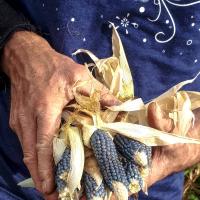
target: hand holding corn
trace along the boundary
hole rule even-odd
[[[165,133],[138,126],[144,123],[144,117],[132,115],[131,119],[127,118],[131,116],[122,113],[121,121],[131,120],[133,130],[137,129],[144,137],[139,136],[136,131],[132,136],[129,131],[121,130],[127,137],[113,133],[120,128],[117,123],[99,124],[101,116],[105,121],[114,121],[118,115],[119,111],[114,107],[108,112],[99,114],[100,108],[98,101],[103,105],[109,106],[119,103],[110,93],[110,92],[119,99],[123,101],[133,98],[133,89],[132,78],[130,72],[120,40],[115,31],[114,33],[113,42],[118,44],[113,48],[114,56],[102,61],[92,55],[95,64],[99,69],[100,74],[96,74],[102,84],[94,78],[86,67],[75,63],[69,58],[58,53],[50,47],[46,41],[33,33],[25,32],[15,33],[5,47],[2,61],[4,69],[11,79],[11,111],[10,124],[17,134],[21,143],[24,154],[24,160],[29,170],[37,188],[44,193],[46,199],[57,199],[54,182],[54,164],[52,158],[53,151],[52,146],[52,141],[55,134],[59,128],[62,110],[75,97],[76,103],[81,104],[82,100],[86,100],[86,104],[81,109],[72,103],[71,109],[78,110],[90,116],[93,120],[93,124],[83,122],[79,123],[79,117],[74,119],[72,111],[72,120],[64,129],[71,130],[66,133],[64,142],[66,146],[60,158],[56,163],[56,177],[57,189],[61,199],[76,198],[80,198],[82,185],[85,190],[87,199],[109,199],[112,191],[117,198],[123,200],[128,198],[128,192],[132,193],[136,193],[143,187],[145,182],[150,184],[172,172],[164,170],[167,162],[163,162],[160,170],[154,170],[160,154],[163,161],[170,160],[170,156],[181,156],[167,146],[169,148],[162,148],[164,153],[159,154],[159,150],[154,150],[151,175],[148,183],[146,172],[151,163],[151,147],[141,144],[144,143],[156,145],[155,141],[162,144],[166,143],[158,133],[169,140],[167,142],[173,144],[179,141],[182,143],[189,142],[199,143],[199,141],[192,140],[182,137],[171,136]],[[170,124],[169,121],[164,118],[162,126],[156,122],[163,116],[156,113],[149,121],[149,125],[162,130]],[[183,107],[188,111],[188,96],[179,92],[176,98],[183,98],[183,103],[187,102],[187,106]],[[83,147],[83,144],[93,152],[86,159],[90,165],[83,165],[85,159],[83,154],[89,151]],[[94,106],[90,109],[86,96],[92,96],[96,100]],[[145,135],[139,130],[141,128],[145,129],[151,137],[149,138],[157,140],[144,141]],[[189,125],[193,117],[192,113],[190,112],[189,118],[185,119],[179,112],[177,116],[183,118]],[[138,110],[143,110],[144,104],[140,104],[136,106]],[[196,162],[199,152],[197,150],[192,163]],[[172,126],[169,131],[175,131],[176,126]],[[82,127],[83,134],[79,132],[80,124]],[[81,165],[75,165],[75,158]],[[107,129],[112,130],[112,134],[107,131],[102,129]],[[96,128],[92,131],[91,126],[104,128]],[[98,91],[97,100],[94,91]],[[181,169],[178,164],[174,169]],[[118,108],[126,111],[128,111],[122,107]],[[17,51],[20,46],[22,51]],[[113,79],[109,76],[113,73]],[[80,93],[75,95],[74,91]],[[104,69],[109,70],[105,73]]]
[[[145,181],[148,187],[170,174],[184,169],[200,161],[199,157],[200,153],[200,148],[194,144],[182,144],[170,145],[162,147],[154,147],[154,152],[151,159],[151,148],[141,143],[123,136],[116,134],[112,140],[109,134],[103,131],[98,129],[92,135],[90,139],[91,148],[94,156],[86,159],[82,180],[82,185],[87,199],[123,199],[127,199],[128,195],[135,194],[141,190]],[[169,131],[177,128],[159,107],[156,103],[151,103],[148,108],[148,121],[151,126],[158,129],[160,126],[165,127],[165,131]],[[195,110],[196,121],[194,127],[190,129],[189,133],[191,137],[199,139],[200,138],[199,131],[200,133],[199,117],[200,113],[199,110]],[[63,192],[61,191],[68,187],[67,179],[60,179],[66,183],[64,186],[57,184],[60,192],[64,195],[60,199],[65,199],[68,191]],[[113,191],[113,196],[111,197],[106,196],[108,191]],[[144,171],[149,169],[150,173],[147,172],[148,177],[143,174]],[[95,173],[99,174],[99,182],[97,181]],[[59,164],[62,164],[62,158]],[[56,173],[60,173],[59,169]],[[79,192],[78,187],[76,192]],[[57,183],[61,180],[59,179]],[[184,157],[182,153],[184,153]]]
[[[24,155],[24,161],[33,179],[37,189],[44,193],[47,199],[51,197],[56,198],[54,179],[54,170],[52,142],[54,136],[59,128],[61,119],[61,114],[63,107],[67,104],[74,98],[72,89],[77,82],[87,81],[87,84],[78,88],[79,93],[86,95],[90,94],[91,86],[101,91],[101,104],[108,106],[115,104],[115,100],[106,87],[93,78],[85,67],[76,63],[68,57],[58,53],[41,37],[33,33],[24,31],[20,31],[13,34],[13,35],[5,47],[2,59],[2,63],[4,70],[11,80],[11,100],[10,123],[11,128],[15,131],[21,143]]]
[[[152,161],[151,172],[148,178],[148,186],[150,186],[156,182],[160,180],[173,173],[181,171],[195,164],[200,162],[200,145],[192,144],[173,144],[175,145],[170,145],[159,147],[154,147],[154,152],[152,157]],[[168,132],[177,132],[179,131],[177,126],[174,126],[173,121],[168,117],[166,115],[159,107],[159,106],[154,103],[149,105],[148,112],[148,117],[149,125],[157,129]],[[193,110],[195,117],[195,122],[193,126],[191,126],[187,134],[192,138],[200,139],[200,108]],[[157,169],[159,165],[159,170]]]
[[[170,144],[183,143],[193,143],[200,144],[198,139],[197,141],[188,138],[167,134],[169,132],[186,135],[195,117],[191,110],[200,106],[198,100],[194,100],[192,106],[189,95],[185,91],[178,93],[178,90],[184,85],[195,80],[194,79],[180,83],[156,99],[163,108],[167,108],[166,111],[159,108],[158,104],[152,103],[145,105],[138,99],[131,101],[133,94],[132,80],[129,69],[120,39],[115,29],[113,29],[113,43],[116,43],[113,48],[113,57],[105,59],[99,59],[93,54],[86,50],[79,50],[75,53],[85,52],[93,59],[94,63],[89,65],[94,67],[96,77],[111,90],[114,95],[125,103],[117,107],[108,108],[105,112],[101,110],[98,104],[98,91],[94,90],[92,96],[85,98],[79,95],[75,96],[77,104],[70,107],[74,109],[75,115],[72,114],[67,126],[61,129],[61,136],[64,129],[65,135],[59,139],[71,140],[68,137],[70,131],[70,125],[80,127],[80,134],[84,145],[88,147],[92,153],[91,157],[85,159],[85,167],[78,170],[82,185],[77,184],[71,191],[72,181],[68,180],[72,173],[69,169],[66,176],[59,176],[58,179],[65,182],[64,187],[58,184],[59,195],[62,200],[69,199],[80,198],[82,189],[85,191],[87,199],[91,200],[96,199],[111,199],[112,192],[117,200],[127,200],[129,194],[136,194],[142,189],[147,193],[147,187],[175,171],[184,168],[185,166],[180,167],[182,155],[180,157],[180,152],[185,150],[189,145],[181,145],[181,150]],[[160,148],[155,148],[153,155],[150,145],[156,146],[169,144],[169,146]],[[200,151],[197,151],[197,155],[193,157],[193,163],[198,161]],[[177,163],[176,167],[172,168],[168,166],[172,162]],[[161,131],[144,127],[149,125]],[[69,141],[65,141],[66,145],[73,147]],[[84,119],[88,115],[92,118],[88,121]],[[73,164],[75,158],[71,158],[70,164]],[[191,159],[188,159],[187,165],[191,165]],[[196,99],[199,94],[193,94]],[[135,123],[132,126],[127,122]],[[177,162],[173,162],[176,156]],[[61,157],[60,162],[65,158]],[[169,156],[174,154],[174,158]],[[88,162],[93,164],[88,166]]]

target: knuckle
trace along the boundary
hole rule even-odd
[[[38,168],[38,173],[39,173],[41,177],[45,177],[46,180],[46,177],[51,177],[52,175],[52,171],[51,170],[47,168],[43,169]]]
[[[24,152],[24,156],[23,161],[27,166],[31,165],[36,162],[34,158],[35,158],[34,153],[32,152]]]
[[[75,73],[73,74],[73,78],[74,82],[82,80],[84,80],[88,79],[89,75],[87,68],[81,65],[77,64],[77,67]]]
[[[15,119],[11,117],[10,116],[9,124],[10,128],[14,131],[17,131],[17,125],[15,124],[17,124]]]
[[[44,134],[37,143],[36,146],[37,152],[42,151],[43,151],[50,148],[51,144],[50,146],[51,143],[51,139],[52,140],[50,136],[48,134]]]

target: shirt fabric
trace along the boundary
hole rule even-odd
[[[19,12],[12,7],[8,2],[4,0],[0,0],[0,51],[4,46],[4,45],[12,33],[17,30],[21,30],[36,31],[36,30],[33,25],[31,25],[29,21],[23,16],[21,12]]]
[[[135,95],[143,98],[146,102],[159,95],[174,85],[181,81],[192,78],[200,71],[200,11],[200,1],[188,0],[91,0],[56,0],[52,1],[46,0],[15,0],[16,3],[20,5],[22,10],[34,23],[37,28],[39,28],[43,35],[58,52],[65,54],[71,57],[79,63],[84,63],[88,59],[83,55],[76,57],[72,57],[72,53],[78,49],[83,48],[91,51],[100,58],[108,57],[112,55],[112,47],[111,40],[112,30],[109,22],[114,23],[121,38],[134,80]],[[6,197],[12,199],[14,194],[20,199],[40,199],[41,197],[34,189],[21,189],[14,184],[28,177],[28,173],[22,161],[22,152],[17,138],[8,127],[9,104],[8,100],[9,96],[9,88],[0,92],[0,138],[0,159],[3,163],[0,167],[0,172],[6,168],[7,172],[2,175],[0,181],[0,193]],[[176,173],[157,183],[150,188],[148,197],[141,193],[139,199],[142,200],[180,200],[182,197],[183,173]],[[184,89],[191,90],[200,91],[200,81],[198,78],[194,83],[185,87]],[[13,185],[9,185],[7,180],[14,181]]]

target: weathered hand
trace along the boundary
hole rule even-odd
[[[148,187],[160,180],[173,173],[178,172],[187,168],[199,162],[200,162],[200,145],[192,144],[174,144],[176,145],[171,145],[159,147],[153,147],[152,163],[151,167],[150,174],[147,180]],[[173,122],[164,112],[160,110],[159,106],[155,103],[151,103],[148,108],[148,121],[150,126],[159,130],[167,132],[178,132],[178,128],[174,126]],[[195,122],[194,127],[191,128],[188,133],[188,136],[198,139],[200,139],[200,109],[194,110],[195,118]],[[111,200],[115,200],[116,198],[113,194]]]
[[[88,70],[86,67],[78,64],[68,57],[58,53],[50,47],[46,40],[31,32],[21,31],[14,34],[4,48],[4,52],[2,58],[2,64],[4,70],[11,80],[11,100],[10,123],[11,128],[15,131],[21,143],[24,155],[24,161],[29,170],[37,188],[45,194],[46,194],[46,199],[56,199],[54,180],[54,169],[52,151],[52,140],[58,129],[60,124],[60,117],[63,107],[67,104],[74,98],[73,91],[74,85],[78,82],[84,81],[83,87],[78,87],[79,92],[85,95],[89,95],[92,87],[100,91],[101,91],[101,103],[108,106],[116,103],[113,97],[104,86],[91,76]]]
[[[157,147],[153,148],[153,153],[152,162],[151,173],[148,180],[148,185],[150,186],[154,183],[164,178],[172,173],[181,171],[199,162],[200,162],[200,145],[194,144],[176,144],[174,145],[170,145],[161,147]],[[149,125],[154,128],[167,132],[173,132],[178,133],[178,127],[174,126],[173,122],[159,107],[156,103],[151,103],[148,108],[148,117]],[[194,126],[190,128],[189,133],[188,131],[188,136],[193,138],[200,139],[200,109],[194,110],[195,120]]]

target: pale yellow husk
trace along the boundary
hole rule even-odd
[[[71,169],[69,173],[68,172],[67,184],[70,194],[73,194],[76,188],[80,189],[80,182],[82,177],[84,166],[84,162],[85,158],[84,153],[84,148],[80,131],[77,127],[68,127],[66,130],[67,133],[66,133],[69,138],[70,148],[71,152],[70,167]]]

